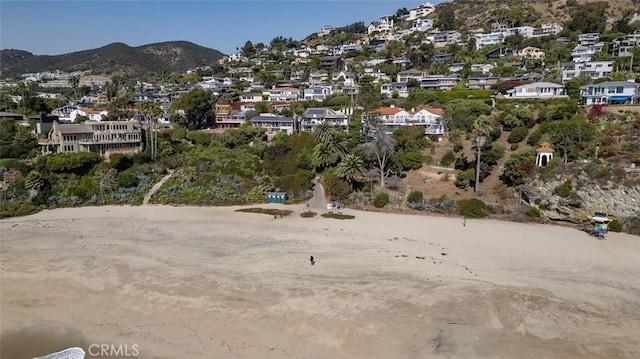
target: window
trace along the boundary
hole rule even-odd
[[[623,93],[623,89],[624,90],[622,86],[618,86],[620,87],[616,87],[616,93]]]

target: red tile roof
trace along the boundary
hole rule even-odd
[[[550,143],[545,141],[545,142],[542,143],[540,148],[537,149],[536,152],[554,152],[554,150],[550,147]]]

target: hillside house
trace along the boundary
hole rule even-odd
[[[611,42],[611,55],[618,57],[628,57],[632,56],[632,52],[634,47],[640,46],[640,33],[636,33],[634,34],[630,34],[616,39]]]
[[[565,81],[571,80],[580,77],[588,77],[594,79],[608,78],[614,70],[614,61],[595,61],[591,62],[587,62],[574,64],[574,69],[562,71],[562,80]]]
[[[283,132],[289,135],[293,134],[295,129],[295,119],[291,117],[286,117],[280,116],[273,114],[268,113],[253,117],[250,121],[253,126],[258,127],[265,128],[267,134],[269,140],[278,133]]]
[[[88,121],[83,124],[61,124],[54,122],[48,134],[46,139],[40,139],[38,143],[43,154],[54,153],[81,152],[95,152],[107,157],[113,153],[135,153],[142,150],[143,140],[139,122],[130,121],[104,121],[98,122],[92,121]]]
[[[640,83],[637,83],[629,81],[609,81],[596,84],[587,85],[580,87],[581,93],[581,105],[606,104],[635,104],[640,103]]]
[[[498,76],[477,76],[471,75],[468,76],[466,86],[470,89],[480,89],[485,90],[490,89],[492,85],[499,83],[500,79]]]
[[[596,53],[602,52],[605,43],[600,42],[592,45],[579,45],[574,48],[571,52],[572,60],[574,63],[591,61],[593,57]]]
[[[505,98],[510,99],[534,99],[568,98],[566,89],[563,85],[547,82],[536,82],[534,83],[526,84],[514,87],[513,89],[507,91]]]
[[[409,91],[406,82],[394,82],[392,83],[387,83],[381,84],[381,88],[380,92],[387,97],[392,97],[395,93],[399,97],[404,98],[408,97]]]
[[[308,108],[302,116],[300,131],[311,132],[321,123],[327,122],[341,130],[346,132],[348,121],[348,116],[344,114],[328,108]]]
[[[414,79],[420,81],[424,75],[424,72],[419,70],[413,69],[409,69],[411,70],[407,70],[399,72],[396,77],[397,82],[408,82],[409,79]]]
[[[544,59],[545,57],[545,51],[539,48],[530,46],[522,49],[517,52],[517,56],[521,58],[534,59]]]
[[[368,28],[368,34],[370,35],[374,33],[375,32],[389,32],[393,31],[394,26],[394,22],[392,18],[389,16],[384,16],[379,19],[379,21],[375,21],[370,24]]]
[[[425,136],[433,135],[441,138],[445,131],[443,116],[444,110],[439,108],[425,108],[417,110],[416,109],[406,110],[402,108],[392,106],[378,109],[372,112],[373,115],[377,115],[382,125],[382,127],[387,134],[391,134],[395,131],[405,126],[417,126],[424,127],[424,132]]]
[[[422,78],[420,82],[420,85],[423,89],[430,90],[450,91],[460,80],[460,75],[429,75]]]

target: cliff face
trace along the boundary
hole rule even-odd
[[[607,213],[616,218],[625,218],[640,217],[640,184],[617,184],[609,182],[603,185],[593,182],[584,183],[584,179],[579,176],[571,181],[572,187],[572,194],[564,198],[556,194],[556,188],[565,183],[566,179],[560,179],[544,182],[538,179],[522,187],[523,199],[530,203],[547,208],[542,213],[552,219],[561,219],[575,221],[583,221],[597,211]]]

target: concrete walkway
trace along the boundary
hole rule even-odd
[[[316,177],[312,180],[313,186],[313,194],[312,198],[308,201],[309,209],[320,210],[326,210],[327,201],[323,187],[318,181]]]
[[[171,176],[173,174],[173,170],[168,170],[168,173],[159,181],[151,187],[151,188],[145,196],[143,200],[143,205],[148,205],[151,198],[160,188]]]

